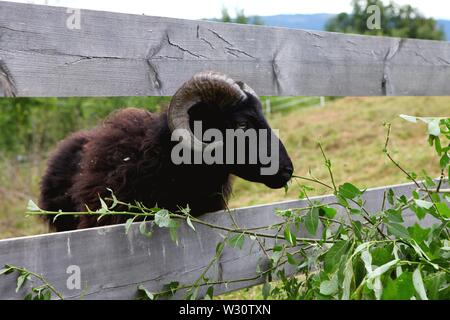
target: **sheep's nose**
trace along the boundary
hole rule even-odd
[[[285,166],[281,168],[281,173],[283,178],[287,180],[290,180],[291,176],[292,178],[293,170],[293,166]]]

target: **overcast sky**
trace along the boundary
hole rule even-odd
[[[66,7],[110,11],[151,15],[190,19],[194,19],[218,17],[221,15],[221,8],[225,7],[229,9],[230,13],[234,12],[236,8],[244,9],[246,15],[267,15],[286,14],[309,13],[336,13],[345,11],[349,12],[351,8],[350,4],[352,0],[15,0],[15,2],[19,2],[56,5]],[[418,8],[427,16],[437,18],[450,19],[450,1],[446,0],[395,0],[400,4],[410,4]]]

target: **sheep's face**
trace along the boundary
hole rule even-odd
[[[272,188],[282,188],[290,179],[293,172],[293,165],[283,145],[269,125],[264,117],[258,96],[249,86],[242,82],[234,80],[223,74],[210,71],[197,73],[177,91],[171,101],[168,111],[168,123],[172,133],[172,140],[181,142],[172,151],[172,162],[177,163],[186,163],[215,165],[225,169],[230,173],[250,181],[263,183]],[[182,149],[187,152],[181,153],[188,156],[188,160],[179,154]],[[191,154],[194,154],[194,161],[189,163]]]
[[[207,134],[209,130],[213,129],[221,133],[216,140],[220,140],[223,144],[213,152],[207,148],[203,152],[217,156],[216,152],[223,154],[217,158],[222,158],[224,166],[228,169],[230,173],[249,181],[262,183],[271,188],[280,188],[286,185],[291,178],[293,171],[293,164],[284,146],[267,122],[262,112],[261,104],[258,98],[246,92],[247,98],[234,106],[220,109],[213,106],[197,105],[190,110],[190,125],[199,140],[208,143],[214,140],[204,141],[209,139]],[[201,134],[195,129],[195,123],[201,124]]]

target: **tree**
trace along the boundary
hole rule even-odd
[[[236,9],[236,18],[231,18],[228,11],[224,6],[222,9],[222,16],[219,20],[219,21],[224,22],[228,22],[241,24],[245,24],[262,25],[264,24],[263,20],[258,16],[246,16],[243,9]]]
[[[381,0],[353,0],[353,10],[351,14],[341,13],[329,20],[326,26],[326,31],[372,35],[379,35],[406,38],[428,39],[435,40],[444,40],[445,36],[444,32],[433,18],[427,18],[417,9],[409,5],[401,6],[392,2],[385,6]],[[381,15],[380,28],[371,30],[367,27],[367,21],[371,14],[367,12],[367,8],[372,5],[376,5],[380,10]]]

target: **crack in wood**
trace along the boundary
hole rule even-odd
[[[4,29],[9,31],[22,33],[37,34],[41,34],[37,32],[36,32],[21,30],[16,29],[4,26],[0,26],[0,29]]]
[[[277,57],[279,53],[279,49],[274,52],[274,54],[273,58],[271,62],[272,72],[272,80],[275,86],[276,90],[276,95],[279,95],[281,91],[281,84],[279,78],[279,71],[280,73],[279,67],[277,63]]]
[[[242,50],[236,48],[226,47],[227,50],[238,52],[244,55],[253,59],[255,59],[257,58],[253,56]]]
[[[238,58],[240,57],[236,54],[228,50],[225,50],[226,53],[231,55],[237,58]]]
[[[234,47],[234,45],[230,42],[227,40],[217,32],[209,28],[208,29],[208,30],[221,40],[228,44],[230,46]]]
[[[5,62],[4,61],[0,59],[0,88],[3,93],[5,97],[16,97],[17,95],[17,90],[15,85],[14,80],[7,67]]]
[[[200,25],[197,25],[196,34],[196,38],[201,40],[202,41],[208,44],[212,50],[215,50],[215,48],[212,43],[205,38],[200,36]]]
[[[444,63],[448,65],[450,65],[450,61],[447,60],[443,58],[438,56],[437,58]]]
[[[222,41],[226,43],[229,46],[225,46],[225,50],[224,51],[229,54],[235,56],[233,57],[238,57],[240,56],[234,53],[235,52],[237,52],[248,57],[254,59],[258,59],[245,51],[238,48],[233,44],[229,41],[227,40],[221,35],[217,32],[209,28],[208,29],[209,31]],[[199,37],[198,30],[197,28],[197,37]],[[214,48],[212,45],[210,46],[213,48]]]
[[[150,83],[153,87],[153,88],[157,90],[160,95],[162,91],[162,83],[159,76],[157,68],[152,62],[155,58],[158,53],[160,52],[164,45],[164,37],[163,35],[156,46],[150,46],[149,48],[145,59],[148,67],[148,78]],[[166,35],[168,37],[167,32]]]
[[[405,41],[406,40],[402,38],[397,41],[393,47],[389,47],[386,53],[382,62],[383,64],[383,74],[381,82],[381,87],[382,95],[387,96],[388,94],[388,87],[390,87],[389,90],[390,88],[389,94],[392,94],[394,90],[393,90],[389,75],[389,64],[392,59],[399,53],[403,46]]]
[[[171,41],[170,38],[168,34],[166,34],[166,37],[168,44],[181,50],[182,51],[187,53],[195,57],[200,58],[204,58],[206,59],[207,57],[200,54],[198,54],[189,50],[189,49],[184,48],[181,46]]]
[[[208,44],[212,50],[215,50],[215,48],[212,44],[212,43],[208,41],[208,40],[203,37],[200,37],[199,39]]]
[[[323,39],[324,37],[324,36],[318,33],[313,32],[309,31],[305,31],[308,35],[313,36],[313,37]]]
[[[421,54],[416,51],[417,52],[414,52],[416,56],[417,56],[423,59],[424,62],[431,64],[432,64],[434,63],[430,61]]]

